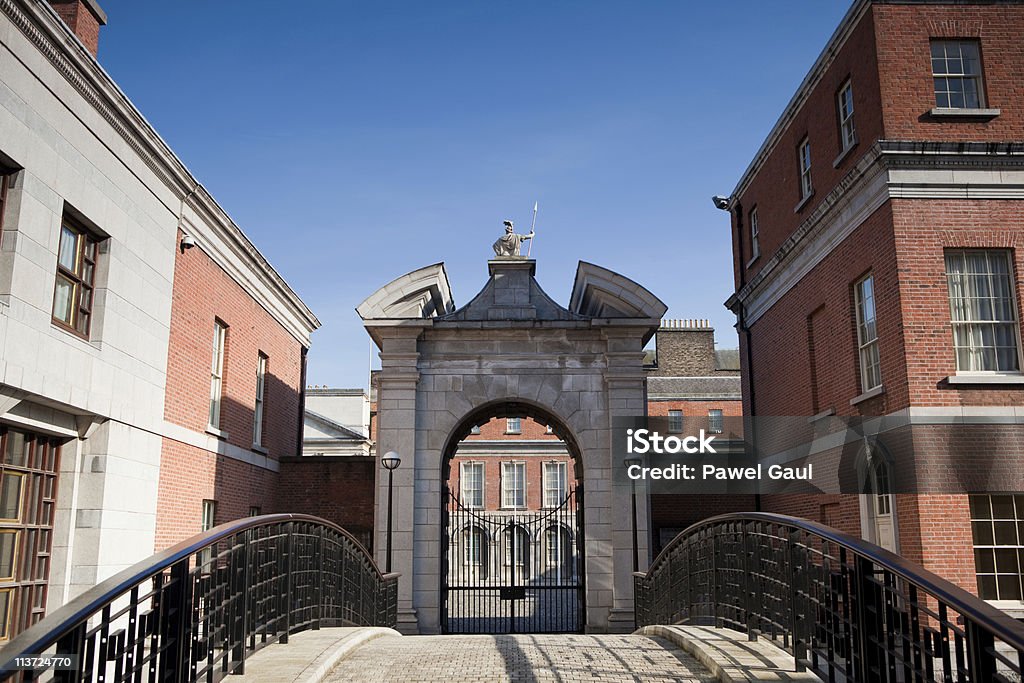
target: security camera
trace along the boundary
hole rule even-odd
[[[196,243],[193,237],[189,235],[183,235],[180,243],[180,247],[182,254],[186,250],[196,246]]]
[[[724,196],[718,195],[711,197],[715,207],[721,210],[728,210],[729,198]]]

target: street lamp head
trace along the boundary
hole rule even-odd
[[[632,456],[624,459],[623,463],[627,468],[635,465],[639,466],[643,462],[641,458],[636,456]]]
[[[728,210],[729,201],[729,197],[724,196],[720,195],[716,195],[711,198],[715,206],[715,207],[721,210]]]
[[[401,462],[400,456],[395,451],[388,451],[382,458],[382,463],[385,468],[389,470],[393,470],[400,466]]]

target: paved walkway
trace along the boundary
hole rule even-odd
[[[366,643],[344,658],[324,680],[334,683],[429,683],[445,681],[471,681],[478,683],[520,682],[525,683],[571,683],[587,681],[654,683],[670,682],[683,683],[709,682],[718,680],[690,655],[662,638],[637,635],[500,635],[496,636],[422,636],[382,637]]]

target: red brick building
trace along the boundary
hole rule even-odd
[[[536,510],[559,506],[576,481],[572,460],[564,443],[547,426],[529,418],[510,417],[493,419],[477,427],[459,446],[450,464],[449,488],[464,506],[474,509],[495,510]]]
[[[231,276],[204,248],[180,249],[175,258],[168,357],[165,420],[175,437],[163,437],[156,522],[156,549],[164,548],[213,525],[244,516],[285,510],[296,511],[293,498],[277,499],[282,458],[300,455],[305,361],[308,344],[302,333],[289,329],[288,320],[270,313],[252,290]],[[277,303],[302,305],[297,299]]]
[[[1024,263],[1024,90],[1019,75],[1024,72],[1024,7],[1018,2],[928,2],[908,0],[856,0],[731,194],[715,203],[731,212],[736,292],[726,304],[737,314],[743,375],[744,412],[756,416],[850,417],[891,415],[914,426],[913,467],[978,455],[980,468],[1003,467],[997,488],[980,486],[917,494],[902,490],[883,464],[872,465],[870,495],[764,496],[762,509],[816,518],[898,550],[904,556],[1007,608],[1022,607],[1021,568],[1024,540],[1017,532],[1024,515],[1020,430],[1024,397],[1019,324]]]
[[[647,353],[647,412],[650,417],[667,418],[664,426],[669,432],[694,434],[702,428],[713,434],[728,430],[742,433],[742,411],[739,356],[736,348],[716,349],[715,331],[706,320],[664,320],[656,335],[656,347]],[[650,494],[653,550],[655,554],[682,530],[699,520],[715,514],[750,509],[753,500],[746,497],[700,495]]]

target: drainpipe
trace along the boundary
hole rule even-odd
[[[756,414],[755,389],[753,377],[752,335],[746,321],[746,314],[745,305],[737,297],[737,329],[745,337],[745,354],[747,373],[747,389],[750,423],[750,442],[756,445]],[[746,284],[746,261],[743,246],[743,213],[742,204],[737,201],[734,207],[734,212],[736,224],[736,252],[738,256],[738,265],[739,279],[737,291],[741,291]],[[758,491],[754,496],[755,511],[761,511],[761,495]]]

